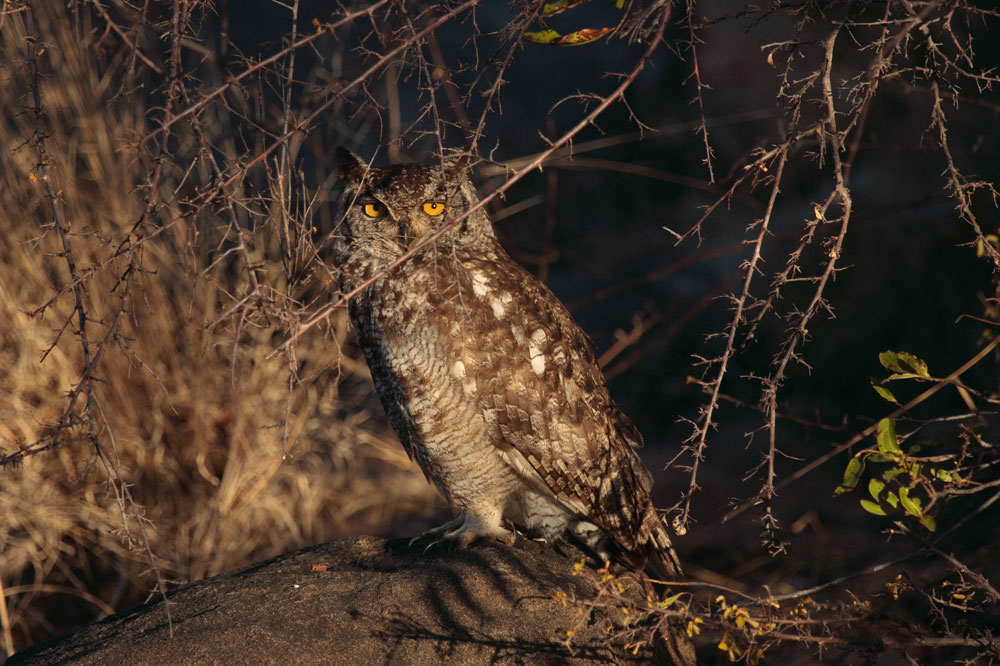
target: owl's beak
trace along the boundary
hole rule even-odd
[[[407,228],[407,232],[405,237],[407,248],[411,249],[426,237],[432,230],[431,226],[426,220],[418,219],[411,219]]]

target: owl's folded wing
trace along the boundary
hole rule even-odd
[[[650,476],[633,449],[642,443],[637,429],[612,401],[589,339],[556,297],[542,283],[508,259],[508,266],[481,256],[465,262],[467,270],[459,272],[458,286],[465,299],[475,299],[480,307],[466,301],[466,314],[453,341],[465,365],[466,379],[474,384],[485,422],[496,431],[494,438],[512,465],[528,478],[544,485],[566,508],[603,528],[626,552],[639,548],[639,533],[649,509]]]

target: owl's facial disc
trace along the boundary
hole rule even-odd
[[[389,239],[403,252],[412,248],[435,230],[434,217],[440,217],[448,208],[443,201],[430,201],[405,205],[401,209],[390,207],[375,197],[374,193],[368,192],[358,198],[354,206],[361,211],[370,224],[374,235]]]
[[[348,186],[348,200],[353,211],[353,237],[362,244],[370,244],[386,257],[396,257],[413,249],[436,232],[464,208],[466,198],[461,191],[461,185],[442,173],[440,165],[395,165],[384,168],[369,168],[364,171],[364,177],[351,181],[344,176]]]
[[[444,201],[433,200],[425,202],[412,208],[405,227],[407,249],[412,249],[429,235],[438,229],[438,223],[444,219],[442,215],[449,209]]]

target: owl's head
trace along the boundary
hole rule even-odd
[[[474,188],[467,177],[465,160],[450,160],[429,164],[412,163],[372,169],[352,151],[339,147],[336,153],[339,173],[345,187],[341,200],[341,217],[334,231],[334,248],[341,261],[360,252],[378,260],[393,261],[461,215],[478,201]],[[484,211],[478,210],[442,236],[441,242],[471,245],[487,242],[494,234],[491,222]]]

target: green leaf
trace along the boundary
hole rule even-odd
[[[931,468],[931,475],[938,479],[947,483],[952,481],[952,474],[946,470],[938,468]]]
[[[921,517],[920,520],[921,524],[927,529],[932,532],[936,531],[936,522],[934,518],[928,514]]]
[[[614,31],[614,28],[609,27],[599,28],[600,29],[588,28],[581,29],[566,35],[557,43],[561,46],[572,46],[586,44],[597,40]]]
[[[886,368],[893,371],[902,373],[906,372],[900,361],[899,356],[896,352],[890,351],[885,351],[879,354],[879,362]]]
[[[544,16],[551,16],[560,13],[578,5],[588,2],[590,0],[557,0],[556,2],[544,4],[541,14]]]
[[[857,485],[860,475],[864,468],[863,460],[859,457],[852,457],[849,461],[841,485],[836,488],[834,492],[834,496],[853,490]]]
[[[947,483],[952,481],[952,476],[949,471],[938,468],[931,468],[931,475],[936,478]]]
[[[894,373],[892,374],[884,380],[885,382],[903,379],[919,379],[922,377],[917,374],[909,372],[905,372],[901,373]]]
[[[889,491],[884,494],[882,498],[884,504],[889,506],[890,508],[895,509],[899,506],[899,501],[895,492]]]
[[[899,501],[905,511],[910,514],[916,517],[921,517],[922,512],[919,498],[914,497],[914,498],[909,497],[909,489],[905,487],[899,488]]]
[[[887,470],[883,473],[882,478],[887,482],[892,481],[895,477],[904,472],[904,469],[900,467],[895,467]]]
[[[861,500],[860,503],[863,509],[868,512],[873,514],[882,516],[886,516],[887,514],[883,508],[878,504],[869,500]]]
[[[554,2],[543,4],[541,15],[546,17],[561,13],[567,10],[586,3],[591,0],[557,0]],[[614,6],[621,11],[625,6],[626,0],[614,0]]]
[[[914,355],[906,352],[900,352],[898,355],[899,360],[905,363],[914,373],[923,378],[927,379],[931,379],[926,362]]]
[[[677,601],[685,592],[680,592],[673,595],[667,597],[657,603],[657,606],[662,609],[667,609]]]
[[[898,405],[900,404],[892,392],[888,389],[881,385],[876,383],[874,379],[872,379],[872,386],[877,393],[884,399],[888,401]]]
[[[880,501],[880,496],[885,488],[886,484],[879,480],[872,477],[869,484],[869,493],[876,501]]]
[[[903,454],[898,444],[895,427],[895,422],[890,419],[883,419],[879,421],[877,428],[877,440],[880,452],[894,459]]]
[[[531,42],[543,44],[552,44],[558,41],[562,35],[554,30],[545,30],[538,32],[528,32],[524,33],[524,38]]]
[[[879,354],[879,361],[885,368],[899,374],[894,374],[888,378],[889,380],[918,378],[931,379],[926,362],[913,354],[906,352],[885,351]]]
[[[563,35],[554,30],[546,30],[538,32],[524,32],[524,38],[529,41],[542,44],[561,46],[573,46],[585,44],[595,41],[614,31],[615,28],[606,27],[598,29],[590,28],[585,28]]]

